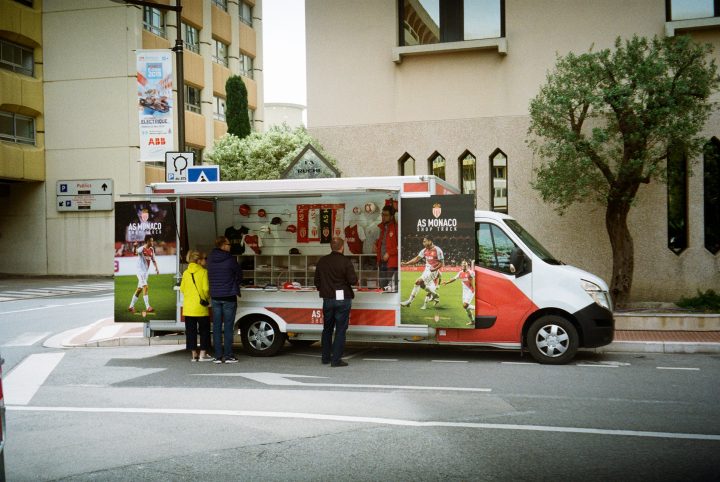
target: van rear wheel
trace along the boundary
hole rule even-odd
[[[269,319],[261,318],[257,318],[244,325],[241,331],[241,337],[244,350],[251,356],[263,357],[272,356],[278,353],[284,344],[286,335],[280,331],[276,323]]]
[[[527,333],[526,344],[530,353],[535,360],[542,364],[564,364],[573,359],[577,352],[579,345],[579,338],[576,327],[566,318],[556,315],[545,315],[533,322]]]

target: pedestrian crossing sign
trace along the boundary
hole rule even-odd
[[[220,179],[220,171],[219,166],[215,165],[213,166],[190,166],[187,170],[187,182],[218,182]]]

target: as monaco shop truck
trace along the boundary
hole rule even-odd
[[[347,337],[351,341],[477,346],[527,350],[539,363],[558,364],[570,362],[579,348],[604,346],[613,340],[614,322],[607,284],[597,276],[558,261],[512,217],[500,213],[474,210],[471,196],[460,194],[457,188],[434,176],[380,177],[152,184],[145,200],[171,202],[178,216],[178,246],[209,251],[216,236],[227,235],[243,271],[244,282],[236,316],[236,327],[245,351],[252,356],[272,356],[286,343],[308,345],[319,340],[323,326],[322,303],[312,283],[318,258],[330,252],[329,241],[335,235],[346,239],[345,254],[350,257],[359,276]],[[391,206],[396,210],[400,271],[388,281],[379,268],[375,252],[383,206]],[[148,331],[183,330],[181,307],[173,320],[150,319]],[[428,263],[443,262],[436,280],[426,277]],[[436,256],[424,257],[428,245]],[[177,277],[185,266],[178,263]]]

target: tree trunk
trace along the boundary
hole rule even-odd
[[[634,250],[633,241],[627,226],[627,216],[630,209],[630,202],[610,199],[607,206],[606,215],[606,227],[612,247],[613,263],[613,268],[610,286],[610,292],[615,305],[622,305],[628,301],[632,284],[634,265]]]

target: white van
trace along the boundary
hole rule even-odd
[[[431,234],[445,243],[446,261],[440,275],[447,282],[460,270],[461,259],[467,261],[474,276],[474,312],[463,310],[460,295],[461,283],[438,285],[439,302],[428,305],[401,306],[421,267],[400,268],[399,284],[384,288],[374,251],[381,206],[397,205],[401,261],[413,259],[426,232],[412,232],[411,207],[422,214],[429,201],[436,210],[427,217],[440,219],[462,202],[457,188],[433,176],[380,177],[257,181],[225,181],[213,183],[165,183],[152,185],[145,199],[170,201],[176,204],[179,222],[178,243],[187,238],[186,248],[210,250],[215,236],[243,231],[242,251],[236,252],[245,279],[235,321],[245,352],[255,356],[274,356],[288,339],[291,344],[310,344],[319,340],[323,325],[322,302],[313,286],[314,268],[320,257],[331,251],[321,233],[310,233],[325,227],[334,235],[357,237],[361,242],[345,253],[353,262],[359,277],[347,335],[349,341],[481,346],[526,350],[540,363],[559,364],[570,362],[580,347],[597,347],[612,343],[615,328],[607,284],[597,276],[559,262],[512,217],[498,213],[471,209],[457,219],[435,223],[440,231]],[[175,320],[150,321],[146,332],[182,330],[182,314],[179,308]],[[311,223],[315,209],[329,220],[325,225]]]

